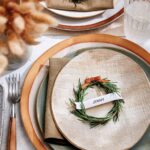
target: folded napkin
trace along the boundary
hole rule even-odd
[[[54,122],[51,111],[50,107],[51,101],[51,96],[54,83],[57,76],[60,71],[63,67],[69,60],[70,59],[65,58],[59,59],[61,58],[53,58],[49,60],[49,77],[47,95],[46,105],[45,120],[45,129],[44,134],[45,142],[57,144],[61,144],[64,145],[69,144],[63,137],[58,130]]]
[[[71,0],[47,0],[47,5],[49,8],[58,9],[67,10],[82,11],[89,11],[100,10],[113,8],[114,4],[113,5],[113,0],[86,0],[82,2],[75,5]]]

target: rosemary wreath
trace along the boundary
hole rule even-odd
[[[82,85],[79,79],[79,81],[78,86],[76,90],[74,88],[73,90],[75,98],[76,99],[69,99],[72,107],[73,107],[73,111],[72,109],[71,113],[78,117],[80,121],[87,123],[92,127],[95,127],[99,125],[104,125],[110,121],[111,120],[113,120],[115,122],[118,120],[119,116],[119,114],[123,106],[124,100],[122,99],[118,99],[120,100],[113,101],[113,106],[111,110],[107,113],[105,117],[97,117],[91,116],[87,114],[85,109],[84,106],[83,102],[84,98],[87,93],[86,94],[87,89],[92,88],[95,86],[96,86],[99,88],[103,88],[107,95],[109,93],[114,93],[114,92],[118,93],[119,91],[119,89],[115,83],[116,82],[112,82],[106,78],[102,79],[101,78],[100,76],[98,76],[96,77],[87,78]],[[75,104],[75,102],[81,102],[81,109],[76,109]]]

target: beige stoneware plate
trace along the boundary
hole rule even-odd
[[[55,83],[53,90],[51,107],[52,109],[54,119],[57,126],[66,139],[70,142],[75,146],[81,149],[92,150],[90,149],[98,150],[102,149],[109,150],[112,146],[116,150],[127,149],[133,146],[142,136],[148,127],[150,120],[150,103],[149,99],[150,95],[150,86],[147,78],[144,72],[138,64],[128,57],[118,52],[117,52],[104,49],[100,51],[88,51],[81,54],[71,60],[62,70],[58,76]],[[120,89],[125,102],[122,112],[120,114],[119,120],[116,124],[112,121],[104,126],[99,126],[91,129],[88,125],[78,120],[74,115],[70,113],[69,105],[69,98],[73,98],[73,93],[72,89],[77,86],[79,78],[83,81],[87,77],[98,76],[96,75],[100,75],[105,78],[106,77],[111,80],[117,82],[117,84]],[[104,105],[103,105],[87,110],[87,114],[88,113],[94,116],[101,117],[105,115],[111,108],[113,104],[109,103]],[[88,97],[94,97],[97,95],[95,91],[90,91]]]

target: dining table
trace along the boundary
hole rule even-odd
[[[96,29],[88,31],[77,32],[65,31],[60,30],[51,28],[50,30],[39,38],[38,37],[39,44],[37,45],[31,46],[27,46],[30,51],[30,56],[27,62],[20,68],[7,74],[0,77],[0,83],[4,88],[4,99],[3,97],[4,103],[4,107],[3,112],[4,116],[3,129],[2,128],[3,137],[1,140],[2,146],[1,150],[5,150],[6,148],[7,142],[7,138],[9,122],[10,108],[10,104],[7,98],[8,93],[7,88],[6,80],[5,80],[8,75],[12,73],[19,73],[21,76],[22,86],[25,77],[28,71],[32,65],[35,60],[40,56],[47,50],[56,44],[64,40],[77,35],[87,34],[94,33],[100,33],[113,35],[118,36],[122,38],[126,38],[124,34],[123,25],[124,27],[123,19],[124,21],[124,17],[122,14],[122,16],[113,22],[103,27]],[[17,104],[17,120],[16,124],[17,138],[17,150],[33,150],[35,149],[31,142],[30,141],[26,133],[21,119],[20,110],[20,106],[21,105]],[[150,54],[150,41],[147,41],[149,42],[139,45],[145,48]]]

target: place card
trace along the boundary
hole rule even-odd
[[[122,96],[117,93],[108,93],[110,94],[100,96],[98,97],[86,100],[83,102],[85,109],[88,109],[96,106],[110,102],[121,99],[123,99]],[[77,109],[81,109],[81,102],[75,102],[76,108]]]

